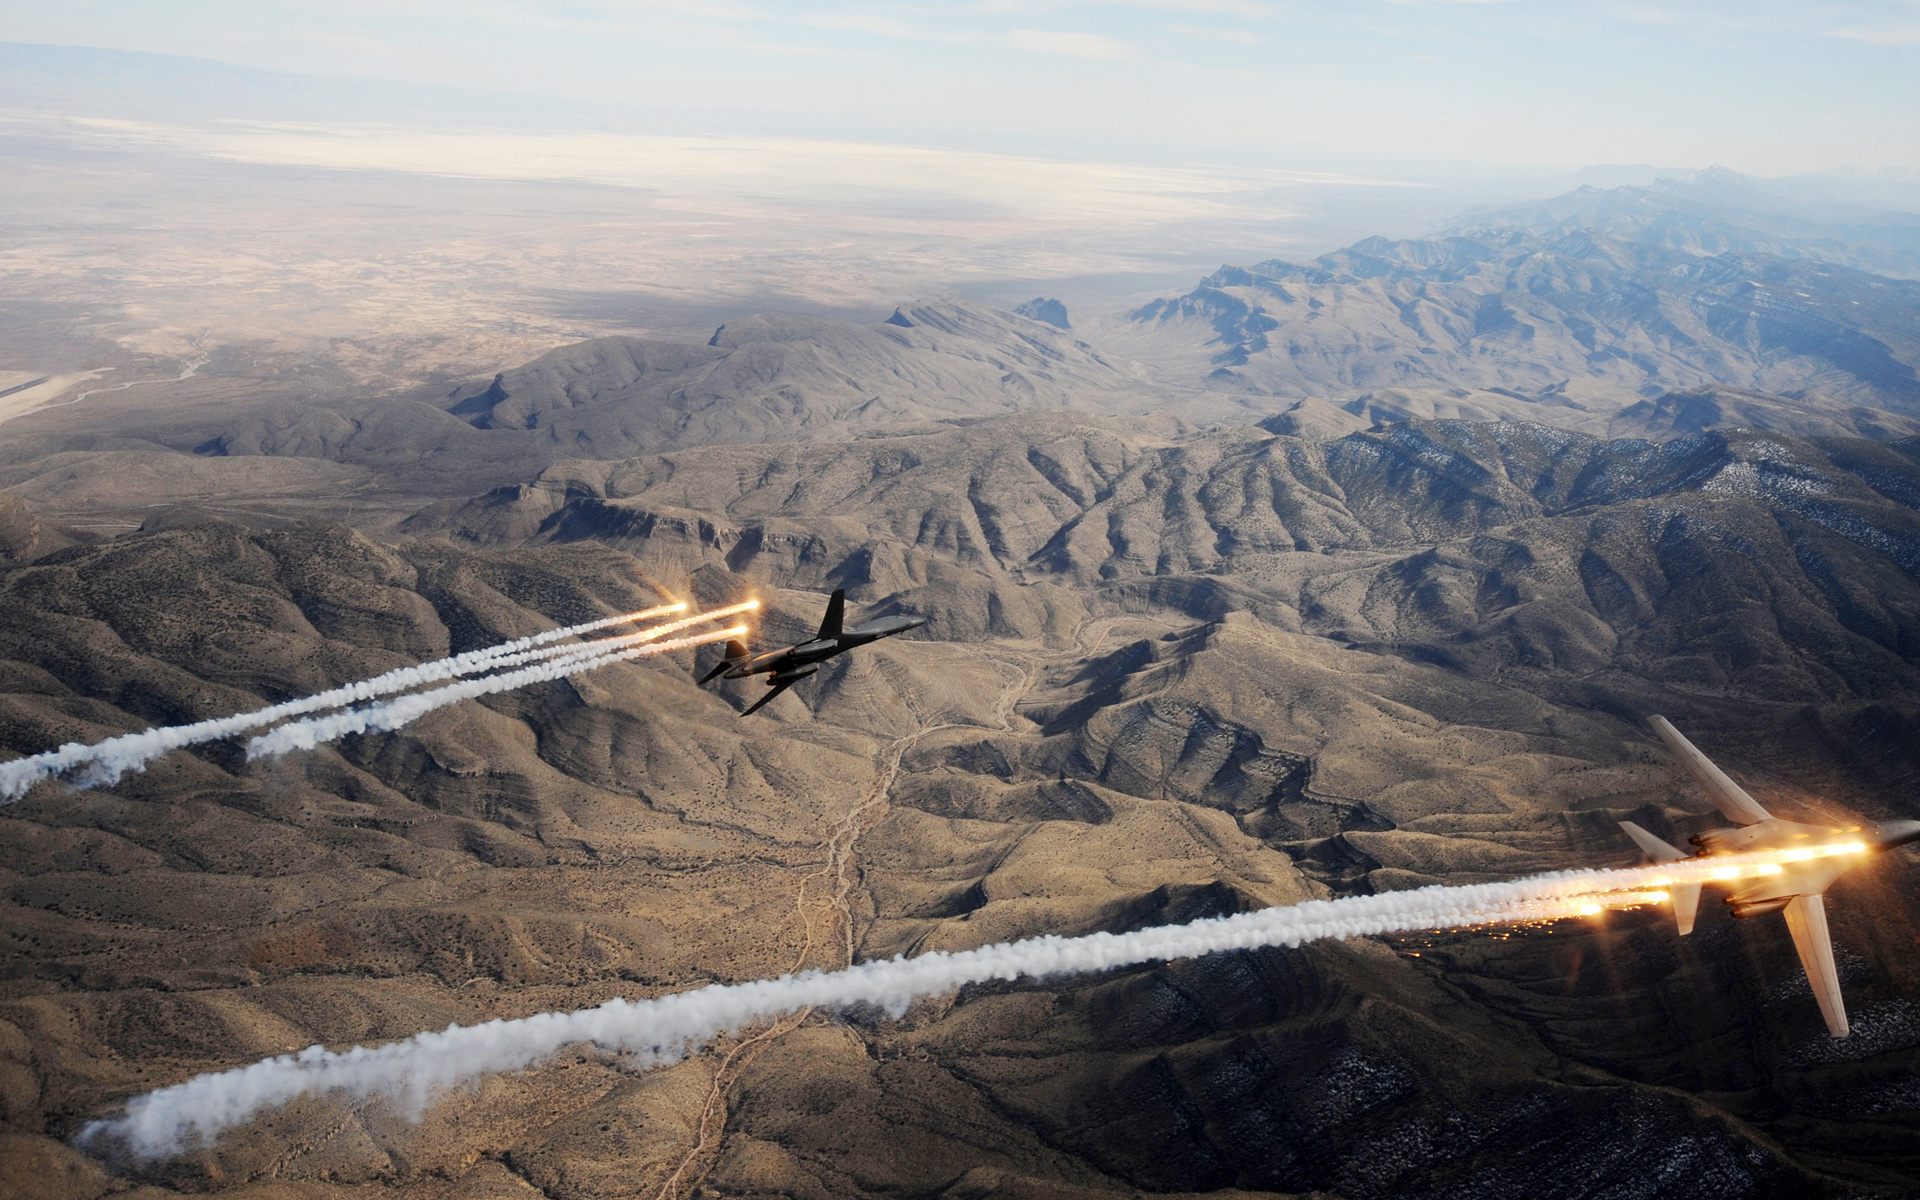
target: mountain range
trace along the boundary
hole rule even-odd
[[[1568,409],[1556,422],[1601,421],[1631,404],[1672,391],[1722,386],[1786,396],[1808,411],[1856,405],[1912,415],[1920,404],[1914,364],[1920,361],[1920,285],[1807,259],[1748,253],[1702,255],[1589,230],[1540,234],[1514,230],[1411,241],[1368,240],[1305,264],[1275,261],[1221,269],[1184,296],[1154,301],[1133,313],[1133,336],[1119,340],[1130,352],[1180,364],[1215,387],[1277,397],[1347,396],[1387,388],[1509,391],[1542,407]]]
[[[1586,186],[1547,200],[1503,206],[1459,218],[1440,232],[1451,235],[1517,230],[1540,237],[1586,231],[1697,255],[1750,254],[1809,259],[1908,280],[1920,275],[1920,217],[1909,211],[1798,189],[1720,168],[1659,176],[1646,186],[1602,187]]]
[[[922,615],[926,630],[848,655],[746,720],[747,684],[698,685],[714,647],[541,684],[264,765],[216,742],[94,792],[44,785],[1,814],[0,1162],[21,1195],[237,1191],[450,1197],[654,1195],[675,1178],[712,1196],[996,1197],[1181,1195],[1407,1197],[1912,1195],[1920,871],[1899,855],[1847,876],[1829,910],[1856,1034],[1830,1041],[1782,932],[1711,910],[1683,942],[1663,914],[1229,954],[1089,976],[970,987],[905,1014],[815,1014],[649,1072],[590,1045],[410,1113],[345,1097],[307,1098],[184,1158],[146,1168],[79,1155],[68,1135],[139,1091],[308,1046],[385,1042],[428,1029],[1045,933],[1116,931],[1317,898],[1638,860],[1620,818],[1680,841],[1713,820],[1643,725],[1664,712],[1777,813],[1821,822],[1913,816],[1920,757],[1920,336],[1911,282],[1759,244],[1720,251],[1627,227],[1546,229],[1503,228],[1354,246],[1308,263],[1231,268],[1127,315],[927,302],[870,323],[766,314],[691,341],[597,338],[452,388],[385,396],[222,395],[167,409],[129,399],[18,418],[0,436],[0,744],[18,753],[271,703],[398,666],[659,601],[763,599],[759,642],[805,638],[834,587],[860,615]]]

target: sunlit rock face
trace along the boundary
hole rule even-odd
[[[1816,432],[1829,407],[1920,413],[1920,338],[1912,319],[1920,284],[1810,259],[1758,252],[1703,254],[1588,228],[1521,229],[1508,226],[1425,240],[1370,239],[1304,264],[1277,260],[1218,271],[1185,296],[1156,300],[1133,313],[1131,333],[1116,335],[1115,345],[1196,371],[1210,364],[1209,385],[1273,396],[1370,398],[1374,392],[1428,394],[1426,412],[1401,405],[1400,417],[1457,415],[1429,407],[1463,402],[1496,416],[1502,400],[1566,410],[1541,419],[1602,433],[1619,410],[1667,392],[1720,387],[1801,397],[1800,414],[1776,413],[1785,428]]]

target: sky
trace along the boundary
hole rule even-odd
[[[1765,176],[1843,167],[1920,167],[1920,0],[1571,3],[1554,0],[1090,0],[1053,2],[803,3],[661,0],[275,0],[0,0],[0,41],[69,44],[202,57],[271,70],[486,89],[562,99],[658,134],[709,131],[874,140],[1101,159],[1323,170],[1568,170],[1596,163],[1718,164]]]

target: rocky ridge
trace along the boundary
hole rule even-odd
[[[730,716],[750,693],[693,686],[711,651],[526,690],[262,769],[219,747],[174,757],[107,794],[43,789],[6,813],[8,1122],[24,1138],[57,1134],[134,1090],[318,1041],[386,1040],[421,1028],[873,956],[1177,920],[1307,897],[1632,859],[1611,823],[1623,815],[1682,837],[1702,809],[1637,725],[1644,711],[1669,712],[1783,813],[1894,816],[1915,775],[1920,468],[1907,444],[1710,432],[1652,445],[1516,424],[1411,423],[1319,442],[1246,428],[1171,439],[1151,424],[1044,412],[832,442],[689,449],[617,463],[557,463],[532,484],[426,510],[396,546],[323,524],[269,530],[177,519],[134,537],[61,551],[3,576],[6,741],[19,750],[239,708],[679,591],[718,601],[751,586],[772,602],[767,640],[805,633],[827,585],[847,586],[864,610],[926,614],[930,633],[844,659],[749,722]],[[364,1181],[399,1194],[624,1194],[691,1161],[716,1195],[1114,1195],[1188,1188],[1359,1196],[1537,1195],[1577,1160],[1596,1182],[1670,1194],[1778,1195],[1911,1185],[1900,1084],[1914,1053],[1911,868],[1898,861],[1849,881],[1832,910],[1861,1039],[1826,1043],[1779,932],[1711,916],[1687,944],[1641,913],[1599,927],[1258,952],[1021,987],[971,989],[895,1023],[815,1018],[723,1071],[713,1055],[641,1076],[590,1050],[445,1101],[417,1125],[380,1108],[308,1101],[148,1180],[193,1189],[267,1179]],[[859,863],[833,905],[808,904],[835,852]],[[725,1136],[704,1152],[696,1115],[720,1095]]]
[[[1821,262],[1752,253],[1699,255],[1584,228],[1538,234],[1503,228],[1424,240],[1369,239],[1302,265],[1280,261],[1221,269],[1185,296],[1155,301],[1132,314],[1132,333],[1115,334],[1112,345],[1157,364],[1205,375],[1211,386],[1285,397],[1344,397],[1384,388],[1463,388],[1514,393],[1516,399],[1609,415],[1631,403],[1669,391],[1720,385],[1793,397],[1804,410],[1839,404],[1914,414],[1920,397],[1914,366],[1920,362],[1920,285]]]

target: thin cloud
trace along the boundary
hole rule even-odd
[[[1828,31],[1827,36],[1836,38],[1888,45],[1920,44],[1920,25],[1875,29],[1852,28]]]
[[[1274,5],[1242,0],[1078,0],[1083,4],[1090,6],[1122,7],[1193,14],[1227,14],[1253,18],[1263,18],[1276,15]]]
[[[1168,32],[1181,36],[1218,41],[1226,41],[1247,44],[1258,44],[1265,40],[1262,35],[1246,30],[1225,29],[1181,23],[1167,25]]]
[[[1028,53],[1059,55],[1098,61],[1120,61],[1137,57],[1133,48],[1105,35],[1089,33],[1015,29],[1008,34],[1008,42],[1015,48]]]
[[[1031,14],[1040,9],[1055,10],[1071,8],[1124,8],[1188,14],[1217,14],[1256,18],[1269,18],[1278,15],[1276,5],[1255,0],[1056,0],[1052,3],[1037,3],[1033,0],[987,0],[976,7],[979,12]]]
[[[373,37],[346,33],[307,31],[291,35],[294,40],[313,45],[380,57],[391,57],[402,53],[400,47]]]
[[[798,23],[816,28],[842,32],[862,33],[905,40],[932,40],[932,35],[926,30],[884,17],[853,13],[812,15],[798,18]]]

